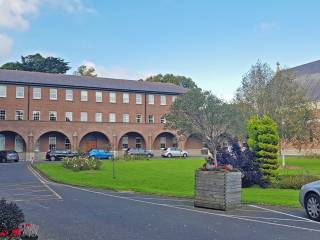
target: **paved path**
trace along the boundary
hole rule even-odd
[[[194,208],[192,201],[185,199],[166,198],[153,196],[148,196],[132,193],[123,193],[74,187],[49,182],[40,177],[24,163],[13,163],[11,164],[0,164],[0,196],[17,203],[24,211],[27,221],[40,225],[40,239],[52,239],[61,240],[86,239],[153,240],[161,239],[166,240],[176,239],[191,240],[213,239],[222,240],[237,239],[254,240],[291,239],[289,240],[319,239],[320,233],[320,223],[308,221],[302,209],[275,208],[256,206],[244,206],[240,209],[225,213],[225,212]]]

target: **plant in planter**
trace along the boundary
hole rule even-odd
[[[39,226],[34,224],[29,224],[26,223],[22,224],[18,227],[22,230],[21,239],[24,240],[37,240],[38,238],[38,234]]]

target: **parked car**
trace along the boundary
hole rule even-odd
[[[12,150],[2,150],[4,151],[0,151],[0,162],[7,162],[11,161],[18,162],[19,160],[19,156],[17,152]]]
[[[150,151],[148,151],[142,148],[128,148],[125,152],[126,155],[133,156],[144,156],[150,158],[154,156],[154,154]]]
[[[109,159],[113,157],[113,154],[112,153],[102,149],[92,149],[88,152],[88,156],[93,158],[102,159]]]
[[[188,157],[188,152],[175,147],[170,147],[172,148],[167,148],[163,149],[161,156],[164,157],[169,157],[167,158],[176,157],[184,157],[184,158]]]
[[[51,161],[55,161],[60,160],[65,157],[73,157],[77,155],[77,153],[75,152],[70,151],[72,150],[51,150],[46,153],[46,160]]]
[[[316,221],[320,221],[320,181],[316,181],[310,183],[303,186],[302,187],[300,191],[300,204],[304,207],[309,218]]]

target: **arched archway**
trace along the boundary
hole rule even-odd
[[[204,144],[203,142],[198,136],[194,135],[190,135],[187,139],[185,143],[185,149],[198,149],[200,150],[204,148]]]
[[[178,147],[178,142],[177,138],[173,133],[169,132],[163,132],[159,134],[158,134],[154,140],[153,145],[154,146],[152,146],[154,150],[160,150],[169,147]]]
[[[79,148],[80,152],[87,152],[94,148],[104,149],[107,150],[111,150],[111,146],[109,138],[103,133],[96,131],[92,132],[90,132],[84,135],[80,140],[79,144]]]
[[[24,138],[18,133],[13,131],[1,131],[0,134],[0,150],[13,150],[17,152],[18,152],[20,159],[25,159],[26,147],[26,142]]]
[[[118,149],[120,150],[124,150],[130,148],[146,148],[146,141],[142,134],[141,134],[137,132],[128,132],[121,136],[121,137],[119,140],[118,145]]]
[[[35,142],[35,147],[34,147],[36,152],[44,153],[50,150],[57,149],[62,150],[67,149],[71,149],[72,143],[71,144],[71,139],[65,134],[61,132],[57,131],[47,131],[49,132],[42,133]]]

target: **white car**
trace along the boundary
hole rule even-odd
[[[188,152],[187,152],[183,150],[181,150],[175,147],[170,147],[172,148],[165,148],[162,153],[161,156],[164,157],[169,157],[167,158],[176,157],[184,157],[184,158],[188,157]]]

